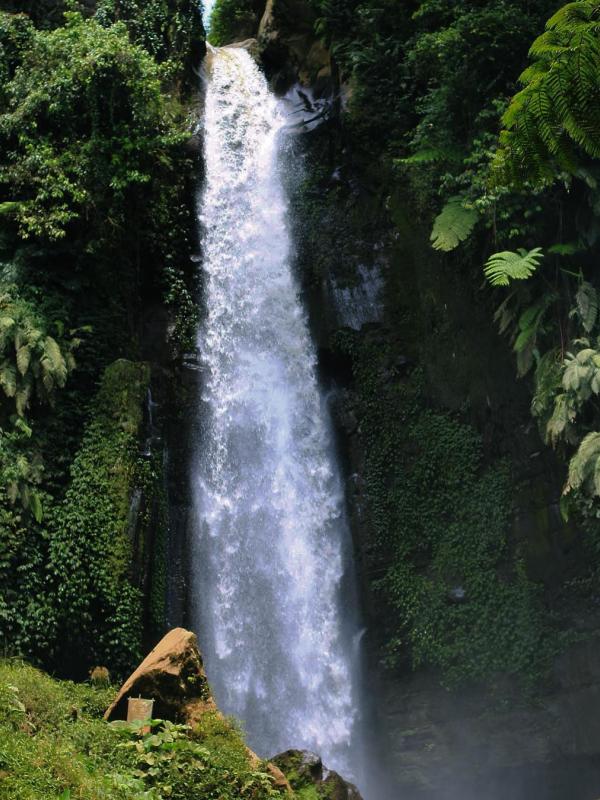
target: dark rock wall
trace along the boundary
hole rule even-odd
[[[562,521],[557,504],[563,473],[552,452],[543,446],[530,416],[528,388],[517,380],[512,352],[494,328],[491,300],[457,258],[440,257],[429,246],[429,227],[417,217],[409,197],[392,185],[374,154],[358,153],[338,117],[337,95],[343,94],[334,64],[310,31],[314,21],[308,3],[269,0],[258,38],[266,68],[276,90],[285,93],[292,83],[330,94],[331,101],[320,128],[301,134],[290,150],[303,167],[291,182],[293,222],[298,246],[298,266],[320,352],[324,381],[336,387],[336,418],[348,479],[348,497],[368,627],[369,685],[383,739],[384,758],[398,788],[391,795],[409,798],[548,800],[594,800],[600,793],[600,694],[599,645],[592,639],[571,645],[556,660],[548,680],[525,693],[517,680],[501,677],[486,685],[447,690],[435,672],[405,668],[390,672],[380,666],[380,647],[385,628],[384,610],[372,588],[385,567],[374,543],[373,526],[363,480],[365,448],[350,365],[330,343],[345,324],[340,298],[355,298],[366,275],[376,271],[382,282],[380,316],[367,309],[365,322],[352,335],[361,340],[374,337],[392,346],[396,361],[388,366],[395,375],[417,366],[424,372],[427,398],[431,406],[458,413],[481,434],[485,461],[501,458],[510,460],[514,488],[511,530],[506,533],[511,547],[522,554],[529,577],[542,585],[550,607],[562,603],[559,588],[585,558],[580,533]],[[598,616],[588,598],[574,602],[561,624],[585,635],[595,630]]]

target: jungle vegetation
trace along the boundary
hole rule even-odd
[[[160,495],[160,465],[139,458],[139,439],[151,359],[141,332],[147,308],[171,309],[170,356],[175,362],[190,344],[196,317],[189,258],[193,229],[189,178],[196,170],[191,149],[193,54],[201,55],[200,8],[193,0],[101,0],[97,3],[3,0],[0,4],[0,583],[0,641],[4,649],[60,672],[62,651],[83,640],[88,652],[70,666],[70,677],[82,677],[94,659],[122,675],[140,657],[146,597],[155,590],[154,617],[159,628],[161,565],[128,537],[126,505],[134,488],[144,487],[149,498]],[[598,242],[600,3],[502,0],[311,0],[317,18],[315,33],[330,49],[349,99],[327,133],[351,168],[375,174],[393,227],[400,202],[422,221],[431,286],[454,274],[470,286],[514,355],[514,379],[525,383],[542,445],[555,449],[563,475],[562,516],[586,532],[586,546],[595,558],[600,548],[600,286],[595,270]],[[385,662],[435,666],[448,682],[485,679],[509,671],[536,681],[565,638],[545,589],[530,577],[522,552],[510,540],[512,472],[505,453],[491,452],[466,413],[451,413],[429,400],[425,364],[404,375],[395,360],[402,345],[397,331],[357,338],[345,331],[333,345],[350,360],[364,440],[367,492],[382,569],[376,587],[386,611]],[[228,42],[255,26],[263,8],[253,0],[220,0],[213,11],[210,36],[215,45]],[[343,190],[336,186],[311,208],[318,221],[336,205],[344,210]],[[571,582],[593,593],[600,575],[592,557]],[[448,601],[456,589],[465,590],[472,604]],[[315,168],[312,187],[324,185]]]
[[[584,531],[583,557],[578,570],[552,591],[530,578],[525,552],[528,543],[510,543],[511,457],[474,441],[468,453],[469,425],[456,435],[455,426],[468,422],[468,414],[456,417],[430,405],[419,370],[392,392],[388,379],[380,380],[371,366],[380,358],[388,371],[393,359],[376,340],[344,342],[351,349],[367,434],[367,483],[384,573],[379,584],[388,620],[387,646],[391,665],[404,664],[408,648],[413,665],[427,663],[439,666],[448,681],[489,677],[498,672],[512,672],[539,682],[544,662],[570,638],[568,618],[559,618],[579,592],[593,594],[598,581],[597,557],[600,529],[599,302],[596,263],[598,251],[598,207],[600,3],[589,0],[560,4],[541,0],[528,3],[431,0],[412,3],[314,0],[318,30],[339,64],[342,82],[351,88],[341,136],[363,163],[372,164],[372,151],[385,161],[384,183],[390,209],[403,206],[420,215],[430,231],[429,280],[448,281],[447,270],[471,287],[513,352],[516,378],[525,383],[542,442],[556,451],[563,483],[560,507],[564,521]],[[388,347],[403,347],[398,332],[382,336]],[[429,515],[439,491],[449,492],[436,514]],[[452,598],[457,586],[471,599],[464,604]],[[505,519],[489,520],[490,509],[504,509]]]
[[[153,306],[172,308],[171,357],[175,360],[194,329],[195,309],[189,290],[193,211],[189,197],[195,161],[186,149],[192,122],[188,106],[192,60],[201,58],[202,31],[199,5],[185,0],[146,3],[105,1],[96,4],[0,2],[0,593],[0,646],[6,654],[18,654],[74,677],[84,677],[92,661],[111,664],[115,677],[128,671],[139,657],[145,633],[143,594],[160,593],[161,569],[143,549],[144,533],[134,537],[127,524],[133,491],[146,489],[146,517],[161,505],[159,465],[140,458],[139,439],[150,376],[145,360],[152,357],[142,335],[143,316]]]

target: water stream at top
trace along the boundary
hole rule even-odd
[[[319,752],[327,766],[361,782],[355,602],[352,595],[351,552],[341,479],[334,452],[327,407],[316,378],[316,356],[291,265],[291,244],[281,170],[285,117],[253,59],[241,48],[214,49],[209,56],[204,123],[206,177],[198,205],[203,232],[205,313],[198,340],[202,369],[199,411],[203,423],[192,471],[196,527],[193,569],[194,626],[200,638],[214,692],[222,710],[243,720],[250,745],[265,758],[290,747]]]

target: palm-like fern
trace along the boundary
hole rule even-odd
[[[528,252],[522,248],[515,252],[511,251],[505,251],[493,254],[488,260],[484,268],[485,276],[492,286],[508,286],[513,280],[525,280],[532,276],[537,269],[543,258],[542,248],[538,247]]]
[[[53,403],[56,390],[65,386],[68,374],[75,366],[72,350],[77,346],[78,340],[74,339],[60,346],[56,339],[46,333],[43,320],[30,304],[18,297],[15,290],[10,289],[0,296],[0,388],[7,399],[13,403],[17,415],[22,418],[35,395],[42,402]]]
[[[591,333],[595,326],[599,315],[599,302],[597,290],[588,282],[582,281],[578,289],[576,296],[576,306],[573,313],[578,317],[584,330],[587,334]]]
[[[565,494],[572,492],[581,492],[590,497],[600,497],[600,432],[591,432],[582,441],[575,455],[570,461],[568,479],[565,488]]]
[[[524,87],[513,99],[503,118],[504,129],[500,137],[500,146],[494,163],[497,182],[520,183],[528,180],[538,184],[552,180],[558,169],[573,172],[577,169],[578,151],[595,158],[600,156],[600,0],[580,0],[566,5],[548,21],[545,32],[533,43],[530,52],[533,62],[519,78]]]
[[[563,362],[559,348],[553,348],[540,357],[536,366],[534,378],[534,392],[531,404],[531,414],[540,421],[541,427],[546,437],[548,419],[554,408],[555,398],[562,389]]]
[[[431,236],[432,245],[434,249],[447,252],[454,249],[469,236],[478,220],[479,216],[476,210],[465,205],[465,199],[459,196],[450,199],[436,218]]]
[[[31,429],[22,419],[18,419],[16,424],[12,430],[6,432],[0,428],[0,468],[3,478],[3,489],[10,503],[14,505],[18,502],[25,511],[31,513],[39,523],[43,514],[42,501],[39,488],[43,472],[43,466],[40,454],[31,449],[29,442],[32,433]]]

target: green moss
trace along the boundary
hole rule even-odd
[[[55,511],[51,526],[49,573],[55,589],[54,621],[57,646],[74,656],[74,664],[82,671],[96,664],[104,665],[117,674],[127,672],[139,658],[143,626],[141,592],[134,578],[134,565],[138,556],[130,525],[130,503],[136,483],[138,439],[149,379],[149,366],[120,360],[106,370],[82,444],[71,468],[72,479],[64,501]]]
[[[273,789],[270,777],[263,769],[251,766],[240,735],[228,723],[211,718],[202,723],[203,736],[190,737],[186,727],[157,722],[151,734],[142,734],[133,727],[117,727],[102,721],[102,713],[114,695],[110,689],[99,689],[86,684],[59,682],[19,662],[0,661],[0,797],[13,800],[160,800],[166,796],[177,800],[196,800],[201,797],[222,800],[268,800],[282,795]]]
[[[123,798],[127,795],[116,792],[111,796],[110,777],[129,760],[118,748],[118,736],[100,718],[112,695],[111,690],[100,690],[90,686],[56,682],[40,672],[17,662],[0,662],[0,796],[14,800],[35,800],[76,797],[86,800],[96,800],[108,796]]]
[[[539,589],[527,577],[520,551],[509,544],[513,487],[507,463],[499,458],[485,464],[481,439],[475,430],[456,416],[429,407],[423,391],[423,377],[418,370],[407,376],[395,360],[393,345],[380,334],[360,338],[346,333],[337,337],[338,345],[352,354],[358,403],[357,410],[364,454],[364,478],[374,564],[383,576],[376,584],[382,618],[386,619],[387,661],[395,667],[410,658],[413,666],[430,665],[439,668],[447,683],[487,679],[500,672],[511,673],[536,681],[559,645],[546,619]]]

